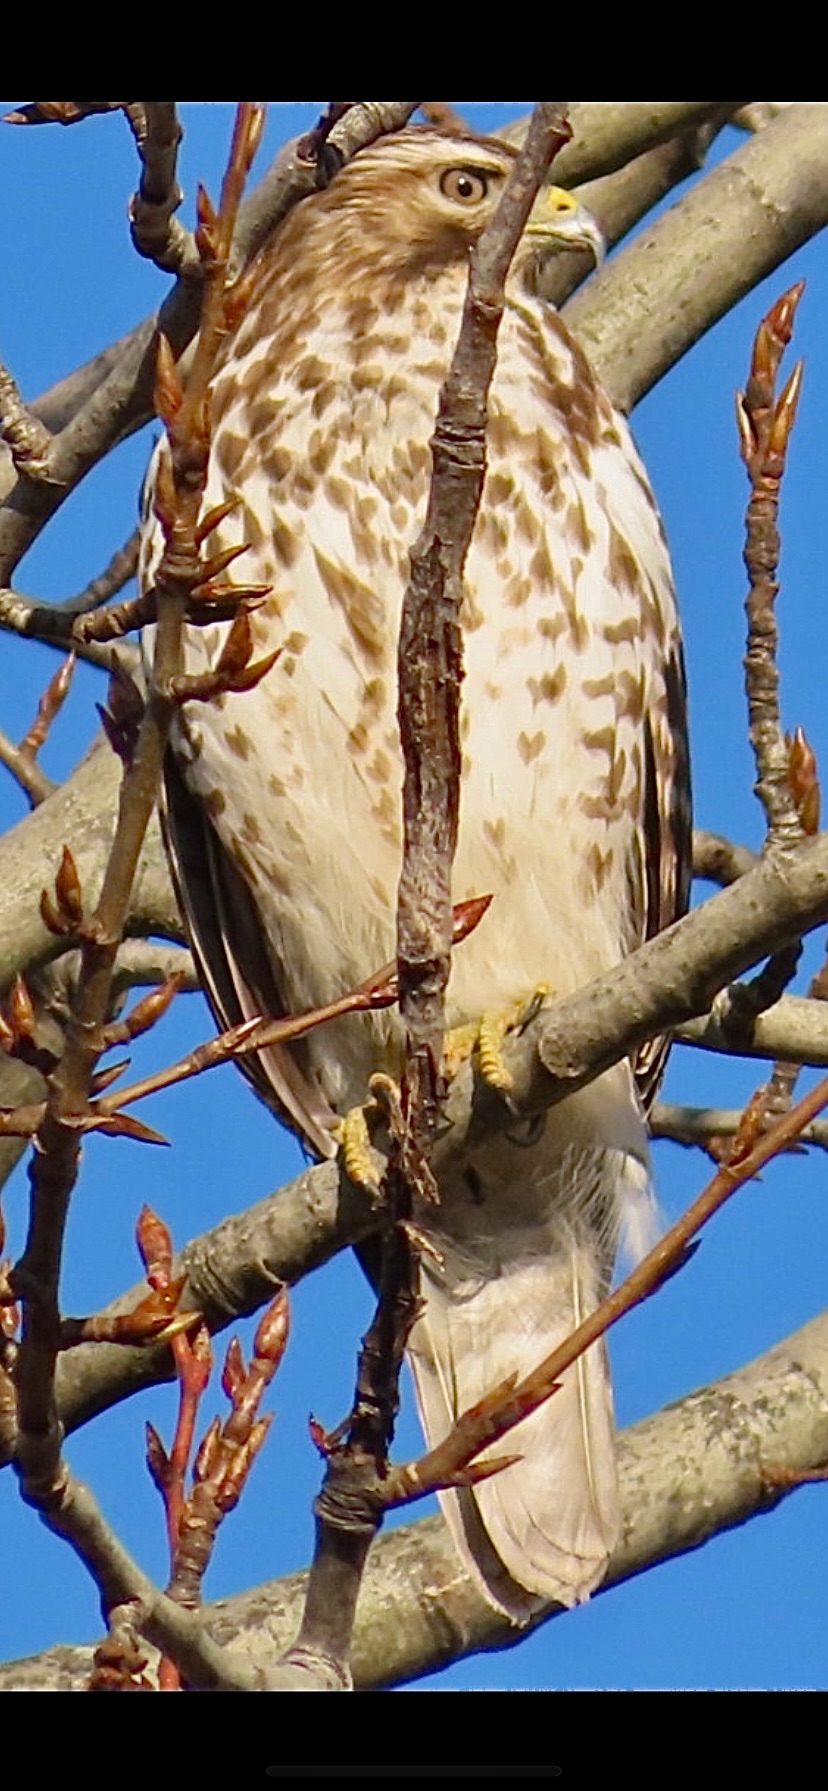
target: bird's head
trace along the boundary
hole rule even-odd
[[[429,265],[467,259],[468,251],[491,221],[515,164],[517,150],[501,140],[436,132],[429,128],[416,127],[373,143],[346,165],[324,193],[309,203],[335,225],[337,219],[352,244],[380,265],[386,258],[398,268],[402,260]],[[517,258],[518,265],[528,256],[534,261],[556,248],[587,248],[599,261],[605,249],[601,232],[591,213],[573,195],[558,187],[546,186],[535,203]]]

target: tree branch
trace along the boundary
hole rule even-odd
[[[772,1484],[772,1469],[806,1472],[828,1459],[828,1315],[821,1316],[747,1366],[625,1431],[620,1438],[619,1460],[623,1513],[622,1539],[598,1596],[610,1595],[612,1587],[778,1505],[786,1493]],[[438,1669],[467,1654],[517,1643],[526,1636],[486,1605],[460,1566],[441,1518],[430,1518],[380,1536],[372,1551],[364,1577],[354,1637],[354,1679],[360,1690],[398,1684]],[[308,1576],[303,1572],[205,1608],[212,1639],[239,1660],[246,1673],[266,1668],[294,1634]],[[0,1667],[0,1689],[83,1689],[91,1661],[91,1649],[58,1648]],[[552,1606],[548,1618],[567,1614]]]
[[[628,412],[709,327],[795,250],[828,223],[828,102],[796,103],[736,151],[592,279],[565,307],[565,321],[581,342],[599,378],[622,411]]]

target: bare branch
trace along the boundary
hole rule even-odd
[[[785,996],[772,1008],[759,1014],[752,1022],[750,1037],[735,1044],[732,1031],[727,1025],[728,1009],[726,1002],[724,1021],[715,1002],[711,1013],[681,1024],[675,1031],[677,1042],[731,1056],[735,1054],[772,1060],[785,1059],[816,1067],[828,1066],[828,1016],[821,1012],[818,1002],[806,997]]]
[[[609,175],[659,146],[695,130],[718,116],[732,114],[742,102],[576,102],[570,108],[571,140],[562,150],[556,162],[555,181],[567,187],[580,186],[585,182]],[[500,133],[507,141],[523,142],[528,121],[522,118]]]
[[[66,605],[49,605],[8,587],[0,587],[0,629],[36,640],[64,654],[72,649],[78,657],[111,674],[117,661],[129,670],[137,666],[139,659],[138,648],[120,645],[115,650],[107,644],[78,641],[74,626],[76,612],[71,599]]]
[[[620,409],[628,413],[637,402],[719,317],[828,222],[828,102],[796,103],[714,170],[598,274],[565,306],[566,323],[580,339],[601,381]]]
[[[98,575],[80,592],[54,608],[67,614],[79,615],[100,607],[110,601],[137,572],[140,537],[140,532],[137,527],[123,546],[116,551],[102,572]]]
[[[740,1371],[693,1393],[621,1434],[619,1454],[623,1510],[622,1539],[598,1597],[608,1596],[612,1587],[778,1505],[785,1490],[770,1483],[769,1469],[787,1467],[802,1474],[828,1459],[828,1316],[823,1315]],[[434,1671],[465,1654],[511,1645],[525,1637],[487,1605],[460,1567],[443,1521],[437,1516],[395,1530],[377,1539],[366,1566],[355,1628],[353,1662],[355,1684],[362,1690],[401,1683]],[[308,1579],[303,1572],[205,1608],[211,1636],[250,1673],[266,1669],[295,1633]],[[84,1689],[91,1662],[91,1649],[63,1647],[0,1667],[1,1689]],[[547,1619],[566,1614],[552,1606]]]
[[[10,450],[13,463],[20,476],[32,480],[48,478],[49,458],[52,440],[48,430],[25,405],[16,382],[10,372],[0,362],[0,438],[6,442]]]
[[[32,807],[38,806],[55,788],[53,781],[42,771],[33,758],[17,745],[0,729],[0,760],[14,777],[27,796]]]
[[[704,829],[695,829],[693,836],[693,873],[696,878],[711,881],[726,888],[756,865],[759,855],[748,848],[734,843],[722,836]]]
[[[175,102],[148,102],[144,102],[145,129],[137,139],[142,168],[139,190],[134,196],[130,208],[131,235],[136,250],[165,272],[201,279],[201,264],[194,238],[174,216],[183,198],[176,176],[177,154],[182,132],[177,116]]]
[[[789,748],[781,727],[777,663],[778,631],[775,614],[780,544],[777,517],[788,442],[795,417],[802,372],[799,362],[778,401],[776,395],[776,377],[785,348],[791,339],[796,310],[805,287],[802,281],[775,304],[758,328],[746,391],[737,395],[741,450],[751,487],[746,522],[745,563],[750,582],[746,605],[748,628],[745,675],[751,741],[757,768],[756,792],[765,810],[768,832],[766,849],[794,850],[803,839],[803,828],[791,784]]]
[[[657,1102],[650,1116],[649,1127],[652,1137],[668,1139],[688,1147],[701,1147],[709,1151],[721,1140],[730,1139],[737,1133],[742,1115],[738,1109],[700,1107],[662,1102]],[[828,1150],[828,1121],[816,1120],[803,1128],[794,1144],[788,1147],[795,1151],[808,1144]]]

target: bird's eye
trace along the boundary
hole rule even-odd
[[[447,199],[466,205],[475,205],[485,198],[488,190],[488,183],[485,177],[479,173],[463,168],[451,168],[442,175],[440,182],[441,191]]]

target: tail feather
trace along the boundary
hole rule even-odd
[[[440,1499],[456,1548],[488,1598],[518,1623],[528,1621],[539,1605],[553,1600],[569,1606],[587,1597],[602,1578],[620,1528],[611,1390],[604,1346],[599,1342],[563,1374],[559,1391],[490,1451],[486,1458],[521,1453],[522,1459],[473,1489],[445,1492]],[[424,1274],[425,1310],[412,1335],[410,1353],[422,1421],[431,1444],[446,1434],[458,1416],[510,1373],[527,1374],[573,1329],[601,1296],[595,1249],[575,1238],[550,1257],[521,1258],[510,1266],[464,1278],[448,1266],[442,1275],[428,1268]]]

